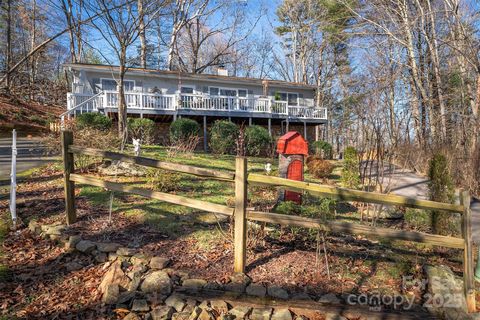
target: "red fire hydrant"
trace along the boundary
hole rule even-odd
[[[279,177],[300,181],[304,181],[304,157],[308,155],[308,143],[297,131],[291,131],[280,137],[277,143],[277,152],[279,155]],[[291,191],[285,191],[280,194],[280,200],[287,201],[292,201],[298,204],[301,204],[302,198],[301,194]]]

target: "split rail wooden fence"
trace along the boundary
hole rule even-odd
[[[461,192],[460,204],[450,204],[414,198],[341,188],[257,174],[247,174],[247,159],[243,157],[236,157],[235,172],[228,172],[166,162],[154,159],[77,146],[73,145],[73,135],[71,131],[62,131],[62,153],[64,165],[64,178],[67,224],[76,222],[74,183],[86,184],[120,192],[134,194],[200,210],[234,217],[234,271],[244,273],[246,265],[246,256],[247,220],[290,226],[317,229],[340,233],[378,237],[385,239],[410,241],[463,250],[463,266],[464,292],[469,312],[474,312],[476,308],[475,303],[474,268],[471,227],[470,196],[468,192]],[[279,187],[292,191],[309,193],[314,196],[327,197],[343,201],[354,201],[458,213],[462,214],[462,238],[386,228],[376,227],[341,221],[330,221],[259,211],[247,211],[247,188],[248,184]],[[233,182],[235,190],[235,208],[196,199],[140,188],[87,176],[76,174],[74,168],[74,154],[98,157],[199,176],[203,178]]]

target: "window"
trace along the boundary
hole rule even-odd
[[[101,84],[102,90],[113,91],[117,91],[117,83],[115,80],[111,79],[101,79]],[[135,81],[131,80],[124,80],[124,88],[126,92],[134,91]]]
[[[194,93],[194,89],[195,88],[191,87],[182,86],[180,91],[181,91],[182,94],[192,94]]]
[[[298,93],[277,92],[276,92],[275,95],[275,100],[280,101],[284,101],[288,103],[288,105],[295,106],[299,105],[298,104]]]
[[[275,95],[275,100],[280,101],[287,101],[287,93],[281,92],[276,92]]]
[[[214,96],[235,97],[237,96],[242,97],[247,97],[248,93],[249,92],[245,89],[224,88],[218,87],[209,87],[209,91],[210,95]]]
[[[220,91],[220,95],[223,96],[237,96],[237,91],[234,89],[222,89],[221,87]]]
[[[288,105],[295,106],[299,105],[298,104],[298,94],[294,93],[288,93]]]

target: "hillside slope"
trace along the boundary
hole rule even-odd
[[[0,96],[0,132],[9,131],[14,128],[24,132],[33,133],[48,130],[49,123],[57,120],[59,115],[65,110],[65,108],[57,105],[46,105],[36,102],[26,102],[4,96]]]

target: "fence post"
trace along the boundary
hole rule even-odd
[[[472,242],[471,219],[471,212],[470,205],[471,199],[470,195],[468,191],[463,191],[461,194],[461,203],[464,207],[462,218],[462,234],[465,242],[464,249],[463,267],[464,289],[468,312],[475,312],[476,310],[475,294],[474,271],[473,246]]]
[[[235,200],[234,223],[234,271],[237,273],[245,273],[246,257],[246,238],[247,228],[246,219],[247,197],[247,159],[244,157],[237,157],[236,160],[235,183]]]
[[[68,147],[73,144],[73,131],[62,131],[61,134],[62,156],[64,165],[64,179],[65,201],[65,207],[68,225],[72,224],[76,222],[75,195],[75,186],[74,182],[70,181],[70,174],[74,172],[74,157],[72,153],[68,152]]]

